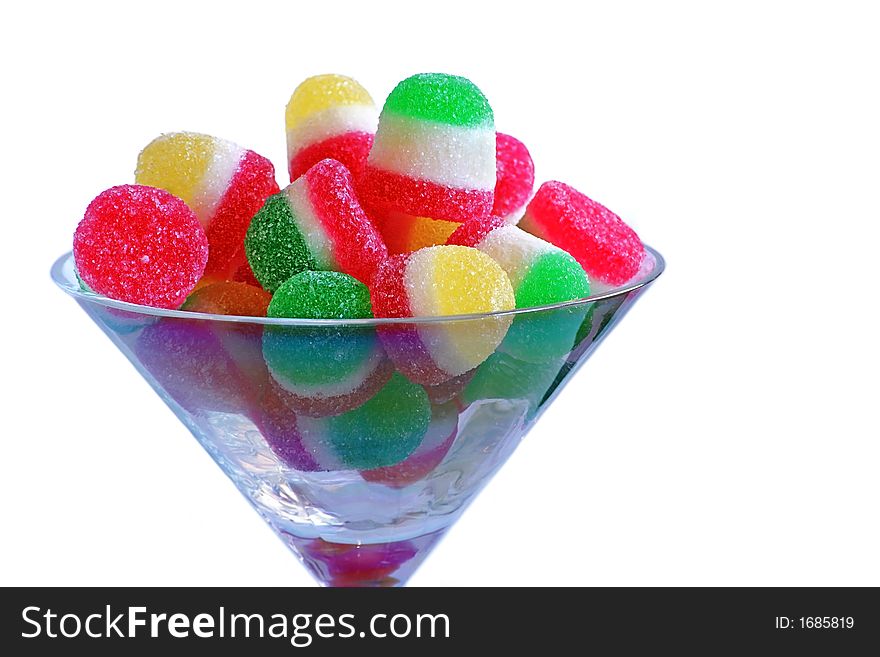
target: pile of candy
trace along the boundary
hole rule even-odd
[[[380,114],[368,92],[354,80],[335,74],[308,78],[293,93],[285,111],[291,184],[279,193],[272,164],[259,154],[218,138],[194,133],[164,134],[148,144],[138,157],[134,183],[105,190],[90,204],[74,235],[74,256],[80,281],[93,292],[119,300],[156,307],[249,314],[263,304],[249,304],[264,293],[223,285],[213,293],[197,292],[203,287],[233,280],[273,294],[290,278],[304,271],[338,271],[369,287],[374,316],[404,317],[506,310],[575,299],[624,284],[638,273],[645,252],[637,234],[614,214],[563,182],[545,182],[533,197],[534,167],[527,147],[513,137],[495,132],[493,111],[482,92],[468,79],[447,74],[419,74],[401,81],[389,95]],[[226,304],[204,305],[213,294],[224,297]],[[434,286],[445,281],[442,295],[434,298]],[[453,244],[463,249],[420,249]]]
[[[565,183],[545,182],[534,194],[535,171],[528,149],[516,138],[496,132],[493,111],[483,93],[468,79],[444,74],[417,74],[398,83],[380,111],[359,83],[340,74],[309,77],[293,92],[285,113],[290,184],[279,190],[272,164],[257,153],[211,136],[192,133],[164,134],[147,145],[138,157],[134,183],[110,188],[93,200],[74,234],[75,267],[82,286],[95,294],[135,304],[203,313],[309,319],[404,318],[480,314],[566,302],[620,287],[637,276],[648,260],[640,238],[618,216]],[[268,371],[256,414],[267,441],[289,463],[305,469],[319,467],[318,448],[302,450],[310,435],[332,436],[338,458],[359,469],[385,468],[412,452],[429,429],[433,406],[444,404],[444,386],[484,385],[486,374],[473,375],[477,366],[508,368],[507,359],[542,365],[570,351],[584,316],[558,317],[541,330],[524,330],[520,319],[502,315],[476,329],[472,323],[404,323],[383,326],[378,340],[372,332],[268,326],[257,338],[255,365],[229,362],[210,329],[151,326],[140,335],[145,361],[154,345],[177,345],[164,362],[146,362],[150,371],[175,371],[163,384],[184,407],[194,388],[187,379],[186,362],[199,361],[192,374],[217,370],[216,380],[247,382],[255,372]],[[393,445],[394,453],[372,450],[368,459],[355,446],[354,433],[364,442],[364,415],[405,420],[373,422],[376,444]],[[217,407],[237,395],[215,385]],[[438,429],[438,444],[444,444],[450,432]]]

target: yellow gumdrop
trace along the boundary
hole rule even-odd
[[[515,295],[507,275],[494,259],[474,248],[448,245],[427,248],[413,253],[408,264],[406,285],[414,315],[459,315],[510,310],[515,307]],[[476,367],[491,355],[504,338],[512,320],[510,316],[440,323],[419,327],[419,333],[436,364],[451,375],[456,376]]]
[[[434,248],[433,267],[433,284],[435,292],[437,315],[467,314],[509,310],[515,308],[515,295],[507,275],[497,262],[489,256],[476,249],[462,246],[444,246]]]
[[[180,132],[162,135],[147,145],[139,155],[135,175],[135,183],[161,188],[180,198],[191,206],[203,180],[214,158],[217,139],[211,136],[197,133]]]
[[[286,126],[288,130],[296,127],[311,115],[330,108],[342,105],[374,105],[374,101],[366,90],[355,80],[346,76],[334,74],[324,74],[308,78],[295,89],[286,108]]]

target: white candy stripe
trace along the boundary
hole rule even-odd
[[[417,250],[408,258],[404,276],[404,285],[406,290],[411,312],[414,317],[429,316],[437,316],[439,304],[438,300],[433,292],[436,288],[433,284],[434,268],[434,254],[432,248]]]
[[[465,373],[484,360],[486,356],[475,358],[475,351],[484,346],[481,342],[482,335],[477,332],[478,325],[465,323],[456,325],[426,325],[418,328],[419,337],[437,367],[453,376]],[[439,312],[439,301],[435,293],[437,287],[434,283],[436,276],[434,249],[442,246],[418,250],[409,257],[404,277],[404,283],[413,316],[437,316]],[[502,337],[508,326],[488,325],[484,328],[489,332],[498,332]],[[467,350],[462,340],[472,342]],[[498,346],[496,341],[491,348]]]
[[[386,115],[381,120],[368,161],[377,168],[411,177],[461,189],[494,190],[496,179],[495,132],[492,128],[469,128],[391,115]]]
[[[501,226],[488,234],[476,247],[494,259],[508,275],[515,291],[517,289],[529,271],[539,258],[546,254],[559,250],[557,247],[515,226]]]
[[[306,242],[310,251],[315,258],[318,268],[324,270],[333,270],[338,269],[332,255],[331,243],[319,219],[315,214],[308,197],[308,186],[305,178],[301,178],[284,189],[293,215],[298,227]]]
[[[196,186],[191,203],[192,209],[206,230],[233,177],[238,169],[240,163],[247,150],[227,140],[216,139],[215,143],[213,157],[205,174]]]
[[[372,105],[355,104],[349,105],[336,106],[314,113],[287,130],[287,145],[288,161],[301,149],[328,138],[350,132],[358,132],[375,133],[378,121],[378,109]]]

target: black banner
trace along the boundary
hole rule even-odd
[[[801,588],[787,589],[573,589],[402,589],[398,590],[262,589],[3,589],[0,622],[3,654],[57,654],[80,647],[92,655],[118,655],[130,648],[162,649],[162,654],[191,654],[193,649],[216,649],[229,641],[231,647],[260,650],[260,654],[335,654],[360,647],[389,654],[435,654],[442,650],[485,647],[500,650],[548,649],[583,652],[601,648],[621,655],[645,647],[657,652],[692,650],[706,655],[729,649],[749,650],[749,654],[793,650],[835,654],[854,654],[853,650],[880,646],[880,603],[876,589]]]

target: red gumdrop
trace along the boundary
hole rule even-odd
[[[339,161],[348,168],[355,180],[358,180],[361,176],[373,143],[373,135],[365,132],[350,132],[334,136],[309,145],[298,151],[290,161],[289,168],[291,182],[303,175],[306,171],[321,160],[329,158]]]
[[[614,213],[570,186],[556,181],[549,181],[542,185],[528,206],[521,227],[567,251],[580,263],[590,278],[612,286],[622,285],[634,277],[638,272],[644,256],[644,246],[636,233]]]
[[[511,136],[501,133],[496,133],[496,184],[494,192],[494,202],[492,214],[504,217],[525,206],[533,190],[535,178],[534,164],[527,148],[523,143]]]
[[[369,286],[378,267],[388,256],[388,251],[382,236],[362,208],[356,195],[351,174],[344,165],[334,159],[325,159],[309,169],[305,176],[308,186],[308,198],[332,244],[333,256],[342,271]]]
[[[506,224],[505,219],[500,216],[494,215],[484,219],[472,219],[462,224],[451,234],[446,243],[448,245],[455,245],[471,247],[475,247],[492,231]]]
[[[139,185],[120,185],[104,191],[90,203],[74,234],[73,252],[78,274],[91,290],[110,298],[131,303],[171,309],[178,308],[194,288],[205,269],[208,258],[208,239],[196,215],[182,200],[161,189]]]
[[[274,168],[269,160],[248,149],[242,158],[236,171],[219,203],[207,230],[207,234],[211,247],[209,260],[204,273],[209,276],[230,277],[240,265],[239,255],[243,250],[244,238],[251,220],[269,196],[279,192],[279,188],[275,178]]]

